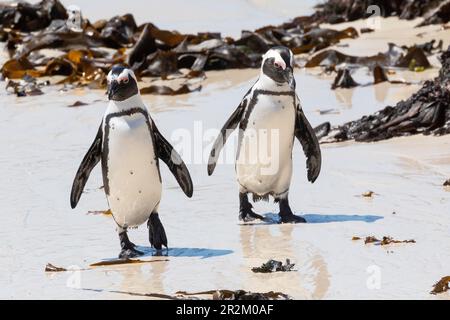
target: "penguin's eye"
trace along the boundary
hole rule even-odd
[[[123,83],[127,84],[129,82],[129,78],[128,77],[123,79]]]

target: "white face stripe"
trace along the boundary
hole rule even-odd
[[[263,65],[266,59],[270,58],[274,58],[275,62],[277,62],[286,67],[286,64],[281,56],[278,51],[274,50],[275,49],[270,49],[264,54],[262,64]],[[290,66],[293,67],[294,65],[294,56],[291,50],[289,50],[290,60]]]
[[[112,74],[112,70],[108,73],[107,80],[109,82],[116,80],[120,82],[121,81],[125,79],[129,79],[130,75],[137,83],[137,79],[133,71],[125,68],[119,75]]]

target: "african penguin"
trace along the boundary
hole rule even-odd
[[[240,212],[239,219],[246,221],[264,218],[254,212],[248,198],[248,193],[253,194],[253,201],[266,200],[271,196],[279,203],[279,210],[280,222],[287,223],[306,222],[304,218],[293,214],[288,201],[288,196],[292,173],[292,150],[295,136],[300,142],[307,158],[308,180],[313,183],[319,175],[321,164],[321,153],[318,141],[310,124],[303,113],[298,96],[295,91],[295,81],[293,73],[294,63],[293,53],[287,48],[282,46],[276,46],[267,51],[263,58],[259,77],[256,83],[249,90],[237,108],[224,125],[212,148],[208,163],[208,175],[212,174],[215,168],[221,150],[232,131],[239,125],[238,147],[235,168],[239,185]]]
[[[147,222],[149,231],[149,242],[159,251],[163,245],[167,247],[167,240],[164,228],[159,218],[158,211],[162,189],[159,165],[159,158],[166,163],[186,195],[191,198],[193,191],[193,187],[189,171],[180,156],[158,130],[141,98],[134,73],[129,69],[119,66],[114,66],[107,76],[109,103],[96,137],[92,145],[83,159],[74,179],[71,194],[71,207],[75,208],[92,169],[101,161],[104,189],[113,217],[117,225],[121,247],[119,258],[129,258],[142,254],[128,238],[126,228],[135,227]]]

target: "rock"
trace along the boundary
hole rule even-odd
[[[337,75],[331,87],[333,90],[337,88],[352,88],[358,86],[358,83],[355,82],[353,78],[352,78],[348,69],[342,69],[340,70],[339,70]]]

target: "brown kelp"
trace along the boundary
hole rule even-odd
[[[416,243],[416,241],[412,239],[406,240],[397,240],[393,238],[388,236],[384,236],[381,240],[373,236],[366,236],[364,240],[364,244],[370,244],[372,243],[378,245],[387,245],[391,244],[408,243]],[[361,237],[356,236],[351,239],[355,241],[360,240],[361,240]]]
[[[433,288],[431,292],[430,293],[435,295],[438,294],[445,292],[447,292],[450,288],[450,276],[446,276],[444,277],[443,277],[437,282],[433,285]]]
[[[173,76],[189,78],[204,76],[204,70],[218,70],[234,68],[254,68],[259,67],[262,54],[271,47],[279,45],[288,46],[295,53],[312,53],[337,43],[342,39],[358,37],[358,32],[353,28],[340,30],[323,29],[306,17],[300,17],[278,26],[268,26],[252,31],[243,31],[239,39],[223,37],[218,33],[207,32],[195,34],[183,34],[176,31],[163,30],[151,23],[137,25],[132,15],[128,14],[94,22],[82,18],[79,24],[74,28],[65,7],[57,0],[43,0],[35,5],[25,2],[0,4],[0,41],[6,42],[6,48],[11,58],[1,68],[2,77],[10,79],[20,79],[24,77],[39,77],[66,76],[58,83],[67,83],[94,88],[104,88],[106,84],[106,75],[113,64],[126,64],[133,69],[138,78],[145,77],[160,77],[165,80]],[[201,89],[198,87],[192,89],[187,82],[177,89],[160,86],[153,86],[144,90],[143,94],[182,94]],[[57,50],[61,55],[45,56],[43,49]]]

